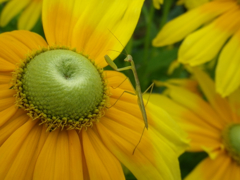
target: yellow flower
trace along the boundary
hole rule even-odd
[[[18,20],[18,24],[17,25],[18,29],[29,30],[31,30],[34,26],[39,18],[41,14],[42,6],[42,0],[0,0],[0,4],[1,3],[8,1],[2,12],[0,16],[0,25],[3,27],[7,25],[12,18],[13,18],[20,13],[20,16]]]
[[[207,152],[209,156],[200,163],[186,178],[186,180],[235,180],[240,179],[240,88],[227,98],[223,98],[215,92],[214,83],[205,73],[194,67],[193,71],[196,78],[203,93],[203,97],[190,91],[184,87],[174,86],[173,84],[165,83],[165,85],[169,90],[168,96],[156,95],[151,95],[151,100],[155,105],[159,105],[169,113],[173,118],[177,120],[182,128],[188,133],[190,140],[190,148],[187,150],[194,152],[203,151]]]
[[[240,10],[239,1],[235,0],[214,0],[210,2],[189,11],[166,24],[153,41],[153,46],[163,46],[171,44],[184,39],[184,40],[180,47],[178,55],[178,60],[183,63],[187,63],[193,66],[204,63],[213,59],[219,55],[218,62],[216,69],[216,90],[224,97],[228,95],[239,87],[240,83],[239,79],[240,75],[240,72],[238,68],[240,61],[239,45],[240,27]]]
[[[163,4],[163,0],[153,0],[153,4],[156,9],[160,9],[160,5]]]
[[[142,8],[143,0],[132,1],[126,0],[116,0],[98,1],[94,0],[82,1],[70,0],[66,1],[52,0],[45,0],[43,4],[43,24],[47,42],[37,34],[27,31],[16,31],[0,34],[0,155],[0,179],[22,179],[26,180],[59,179],[69,180],[76,179],[125,179],[121,164],[128,168],[138,179],[158,179],[175,180],[180,179],[179,167],[177,158],[183,151],[186,145],[184,135],[180,129],[167,113],[149,102],[147,108],[149,127],[145,132],[141,142],[137,148],[134,155],[132,153],[140,138],[144,125],[136,96],[126,93],[119,99],[120,95],[125,91],[134,92],[131,85],[123,74],[115,71],[102,71],[106,64],[103,56],[107,54],[113,59],[117,56],[117,52],[111,50],[121,51],[123,48],[115,36],[125,45],[131,36],[137,23]]]

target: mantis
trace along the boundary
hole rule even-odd
[[[110,57],[107,55],[104,56],[105,60],[114,70],[118,71],[122,71],[131,69],[134,75],[135,83],[136,87],[135,92],[136,94],[129,92],[128,93],[135,95],[137,95],[137,98],[138,104],[140,108],[144,122],[145,125],[143,130],[139,141],[135,147],[132,154],[134,154],[135,151],[137,147],[140,143],[144,133],[145,128],[148,129],[148,121],[146,112],[143,100],[140,84],[137,73],[136,69],[132,56],[128,54],[124,61],[129,62],[130,62],[131,66],[124,67],[122,68],[118,68],[116,64],[112,61]],[[153,87],[154,83],[152,83],[147,89],[145,92],[149,90],[149,88]]]
[[[141,89],[137,73],[134,62],[132,56],[128,54],[124,61],[132,63],[131,64],[131,66],[124,67],[122,68],[118,68],[116,64],[112,61],[110,57],[107,55],[104,56],[105,60],[114,70],[118,71],[122,71],[131,69],[134,75],[135,82],[136,88],[135,92],[137,96],[138,105],[139,105],[142,115],[145,124],[145,128],[148,129],[148,123],[147,116],[143,100]],[[131,92],[130,94],[132,94]]]
[[[135,81],[136,89],[133,90],[135,90],[135,94],[130,92],[124,91],[125,92],[126,92],[133,95],[137,95],[137,101],[140,108],[143,119],[145,125],[144,127],[139,141],[135,147],[132,154],[133,155],[136,149],[140,143],[144,133],[145,128],[148,129],[148,121],[146,112],[145,107],[143,100],[140,84],[137,73],[136,69],[132,56],[130,55],[126,52],[127,54],[126,58],[123,60],[126,62],[130,62],[131,65],[126,67],[120,68],[117,67],[117,66],[109,56],[107,55],[104,56],[105,60],[110,67],[119,72],[131,69],[133,73]],[[123,47],[124,48],[123,44],[122,44],[116,36],[108,29],[109,31]],[[151,92],[154,84],[153,82],[145,91],[144,93],[148,91],[151,87]],[[148,99],[149,101],[149,98]]]

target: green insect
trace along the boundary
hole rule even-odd
[[[122,71],[131,69],[134,75],[135,82],[136,86],[136,88],[135,92],[137,96],[138,104],[140,108],[145,125],[146,129],[148,129],[148,123],[147,116],[143,100],[141,89],[137,73],[133,59],[131,55],[127,55],[127,57],[123,61],[130,62],[131,66],[124,67],[122,68],[118,68],[114,62],[111,59],[108,55],[105,55],[104,57],[106,61],[114,70],[118,71]],[[127,92],[131,94],[133,93]]]
[[[108,55],[106,55],[104,56],[105,60],[108,64],[110,66],[115,70],[120,72],[121,71],[127,70],[131,69],[134,75],[135,83],[136,87],[135,92],[135,94],[130,92],[124,91],[125,92],[135,95],[137,95],[137,98],[138,104],[140,108],[141,112],[144,122],[145,126],[142,132],[142,134],[138,143],[135,147],[132,154],[134,154],[135,151],[137,147],[141,141],[142,137],[144,133],[145,128],[148,129],[148,121],[147,116],[143,99],[141,89],[140,84],[137,73],[136,69],[132,56],[128,54],[124,61],[129,62],[130,62],[131,66],[124,67],[122,68],[118,68],[117,66]],[[147,89],[144,93],[149,90],[149,89],[153,87],[154,83],[152,83]]]

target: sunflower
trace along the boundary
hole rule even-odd
[[[7,25],[10,21],[13,18],[20,13],[20,16],[18,20],[18,24],[17,25],[18,29],[29,30],[31,30],[34,26],[39,18],[41,14],[42,6],[42,0],[20,0],[22,1],[16,0],[0,0],[0,4],[1,3],[8,1],[6,5],[3,9],[2,13],[0,15],[0,25],[3,27]]]
[[[238,69],[240,61],[239,45],[240,27],[240,8],[238,0],[213,0],[189,11],[166,24],[153,41],[153,46],[163,46],[175,43],[183,39],[184,40],[180,47],[178,55],[178,60],[182,63],[186,63],[192,66],[198,65],[209,61],[219,56],[215,74],[216,78],[216,91],[224,97],[228,95],[239,87],[240,83],[239,79],[240,77],[240,72]]]
[[[185,87],[175,86],[169,83],[165,83],[165,85],[168,89],[168,96],[158,95],[152,95],[150,101],[156,105],[160,105],[165,110],[175,119],[179,122],[180,126],[187,132],[190,139],[190,146],[188,151],[195,152],[206,151],[209,156],[201,162],[199,164],[186,178],[186,180],[235,180],[240,179],[240,97],[240,89],[237,90],[227,98],[222,98],[215,90],[213,81],[202,71],[194,67],[193,71],[195,77],[198,82],[204,96],[195,93]]]
[[[140,138],[144,125],[136,96],[122,92],[127,91],[133,92],[132,86],[120,72],[103,70],[106,65],[103,56],[107,54],[113,59],[117,56],[115,50],[120,52],[123,48],[119,41],[125,46],[131,36],[137,23],[142,7],[143,1],[115,0],[98,1],[94,0],[84,1],[67,0],[69,1],[47,0],[43,2],[43,25],[47,42],[40,36],[32,32],[21,30],[0,34],[0,138],[0,179],[114,179],[125,179],[121,164],[128,168],[138,179],[160,179],[175,180],[180,179],[179,167],[177,158],[183,151],[186,145],[184,134],[167,113],[149,102],[146,108],[148,116],[149,126],[134,154],[132,153]]]

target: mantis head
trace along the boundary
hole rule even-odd
[[[127,56],[124,60],[124,61],[129,62],[131,62],[133,60],[131,55],[127,55]]]

